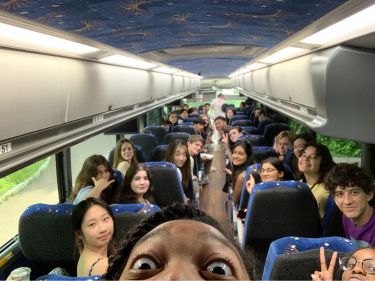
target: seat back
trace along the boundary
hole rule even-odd
[[[245,115],[237,114],[233,116],[232,117],[229,121],[229,126],[233,121],[240,120],[248,120],[248,117]]]
[[[247,140],[251,142],[253,146],[261,146],[265,145],[265,143],[262,135],[243,135],[238,138],[238,140]]]
[[[258,129],[254,126],[243,126],[241,127],[244,132],[248,135],[254,134],[258,134]]]
[[[336,204],[332,195],[330,194],[328,197],[326,204],[325,212],[322,221],[322,235],[325,236],[345,236],[345,231],[342,222],[342,213],[338,208]]]
[[[183,141],[183,142],[187,143],[187,141],[190,136],[190,134],[183,132],[173,132],[166,134],[166,135],[163,140],[163,144],[168,144],[172,142],[172,141],[179,140]]]
[[[138,145],[134,145],[134,149],[137,160],[140,163],[142,163],[146,161],[146,156],[142,146]],[[108,157],[108,161],[111,167],[113,166],[114,158],[115,147],[113,147],[110,151]]]
[[[283,237],[292,235],[308,237],[320,237],[320,219],[316,201],[309,187],[305,183],[294,181],[277,181],[275,182],[263,182],[255,185],[250,195],[247,210],[244,232],[244,245],[253,249],[260,261],[264,261],[270,243],[274,240]]]
[[[265,127],[270,124],[274,122],[273,121],[272,119],[269,119],[261,121],[258,123],[258,132],[259,134],[263,134],[264,132]]]
[[[154,135],[156,137],[158,145],[159,144],[161,144],[163,139],[167,132],[166,131],[164,127],[159,125],[151,125],[153,126],[148,126],[144,128],[143,132],[145,133]]]
[[[151,160],[152,162],[156,162],[163,161],[165,156],[165,152],[167,151],[168,147],[169,146],[165,144],[163,145],[159,145],[154,148],[152,152]]]
[[[246,126],[252,126],[253,124],[250,120],[246,119],[241,119],[239,120],[235,120],[230,122],[230,126],[234,127],[235,126],[241,126],[239,127]]]
[[[276,240],[271,243],[267,256],[264,268],[262,280],[307,280],[314,271],[320,269],[319,247],[324,247],[326,252],[326,259],[328,262],[333,251],[343,253],[348,253],[355,250],[357,247],[355,242],[341,237],[303,238],[305,237],[285,237]],[[336,278],[333,280],[341,280],[340,273]]]
[[[267,146],[273,146],[274,140],[275,138],[281,131],[290,130],[290,126],[284,123],[271,123],[266,126],[264,130],[263,137]]]
[[[146,159],[148,162],[151,157],[152,149],[158,145],[158,144],[157,140],[155,136],[150,134],[138,134],[131,136],[130,139],[134,144],[142,146],[143,149],[145,153]]]
[[[190,117],[191,116],[188,117],[184,119],[183,118],[183,122],[192,122],[199,116],[194,116]]]
[[[196,134],[196,132],[193,126],[188,125],[184,125],[185,124],[181,125],[178,125],[173,128],[173,132],[183,132],[193,135],[191,134]]]
[[[161,207],[169,206],[175,202],[182,203],[184,202],[184,193],[181,181],[178,175],[177,168],[174,164],[167,162],[146,162],[145,164],[150,170],[151,175],[152,179],[153,191],[153,196],[157,205]]]

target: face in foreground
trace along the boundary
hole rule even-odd
[[[126,265],[120,277],[120,280],[143,280],[147,279],[154,280],[250,280],[246,269],[237,251],[234,247],[219,231],[207,224],[190,220],[176,220],[161,224],[139,240],[133,249]]]
[[[375,249],[366,248],[364,249],[358,250],[358,251],[354,253],[352,257],[354,257],[357,261],[356,263],[354,259],[349,261],[349,263],[354,266],[351,270],[347,270],[343,272],[342,276],[342,280],[345,281],[351,280],[356,281],[375,280],[375,274],[366,273],[366,271],[364,268],[363,261],[366,260],[370,259],[375,259]],[[372,269],[374,265],[375,267],[375,260],[366,262],[366,266],[369,265]]]

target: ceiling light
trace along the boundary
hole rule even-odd
[[[157,65],[146,61],[136,59],[128,57],[121,55],[112,55],[107,57],[100,59],[101,62],[125,66],[136,68],[145,69],[149,69],[153,68]]]
[[[306,54],[309,50],[293,47],[287,47],[267,57],[260,60],[261,63],[265,63],[272,64],[277,63],[281,61],[289,59],[300,56],[301,55]]]
[[[162,67],[157,67],[153,69],[153,71],[165,73],[170,74],[177,72],[177,71],[178,70],[174,69],[168,67],[160,66]]]
[[[306,38],[301,41],[303,43],[321,45],[327,46],[343,42],[375,31],[375,5],[373,5],[355,14],[332,25]]]
[[[0,45],[10,47],[21,49],[31,49],[36,51],[40,51],[57,52],[62,53],[85,54],[92,53],[98,51],[98,49],[86,45],[63,39],[53,36],[30,30],[2,23],[0,23]]]

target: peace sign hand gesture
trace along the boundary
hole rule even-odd
[[[337,256],[337,252],[334,252],[331,259],[328,269],[327,270],[327,265],[324,252],[324,247],[320,247],[320,257],[321,271],[315,271],[313,275],[311,273],[312,281],[332,281],[333,279],[334,269],[336,262]]]

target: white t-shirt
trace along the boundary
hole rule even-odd
[[[212,100],[211,107],[213,108],[214,118],[218,117],[219,116],[225,116],[225,114],[222,110],[222,105],[224,104],[224,100],[220,98],[216,98]]]

